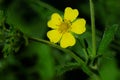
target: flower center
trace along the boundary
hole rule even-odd
[[[71,23],[69,21],[66,21],[62,22],[59,26],[58,31],[59,29],[60,33],[64,33],[69,31],[71,28]]]

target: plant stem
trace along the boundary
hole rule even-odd
[[[86,57],[86,65],[88,63],[88,59],[89,57],[86,49],[84,48],[82,49]]]
[[[47,44],[62,51],[71,55],[71,57],[73,57],[80,65],[84,72],[88,74],[89,76],[93,75],[93,72],[86,66],[85,62],[76,55],[71,51],[67,49],[62,48],[59,46],[55,44],[45,40],[31,37],[29,37],[30,40],[43,43],[46,44]]]
[[[94,6],[92,0],[89,0],[90,5],[90,9],[91,19],[91,23],[92,35],[92,59],[94,59],[96,55],[96,43],[95,30],[95,23],[94,10]]]

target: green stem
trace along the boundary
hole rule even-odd
[[[90,4],[90,8],[91,20],[91,24],[92,28],[91,26],[92,30],[92,59],[94,59],[96,55],[96,43],[95,30],[95,24],[94,11],[94,6],[92,0],[89,0]]]
[[[72,57],[79,63],[84,72],[88,74],[89,76],[93,75],[93,72],[86,66],[85,62],[76,55],[71,51],[67,49],[62,48],[59,46],[55,44],[45,40],[31,37],[29,39],[33,41],[39,42],[50,45],[51,46],[60,50],[66,53],[69,53],[71,56]]]
[[[89,57],[86,49],[84,48],[82,49],[85,55],[86,59],[86,65],[88,63],[88,59]]]

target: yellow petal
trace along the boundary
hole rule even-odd
[[[58,27],[58,25],[60,25],[62,21],[62,20],[61,16],[57,13],[53,13],[51,17],[51,20],[47,22],[49,23],[47,23],[48,27],[49,27],[53,29],[59,28]]]
[[[47,36],[50,40],[50,42],[57,43],[60,39],[62,35],[58,30],[51,30],[47,32]]]
[[[69,46],[73,46],[76,42],[75,38],[74,37],[71,33],[67,33],[63,34],[63,35],[60,41],[60,46],[63,48],[67,48]]]
[[[86,22],[85,19],[77,19],[76,21],[72,23],[71,27],[71,31],[77,34],[83,34],[81,33],[85,32],[86,28],[85,26]]]
[[[79,13],[77,9],[73,9],[69,7],[68,6],[65,10],[64,16],[64,20],[67,20],[72,22],[72,21],[76,19]]]

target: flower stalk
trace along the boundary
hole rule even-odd
[[[89,0],[90,5],[90,9],[91,19],[91,23],[92,35],[92,59],[94,59],[96,55],[96,43],[95,30],[95,23],[94,10],[94,6],[92,0]]]

